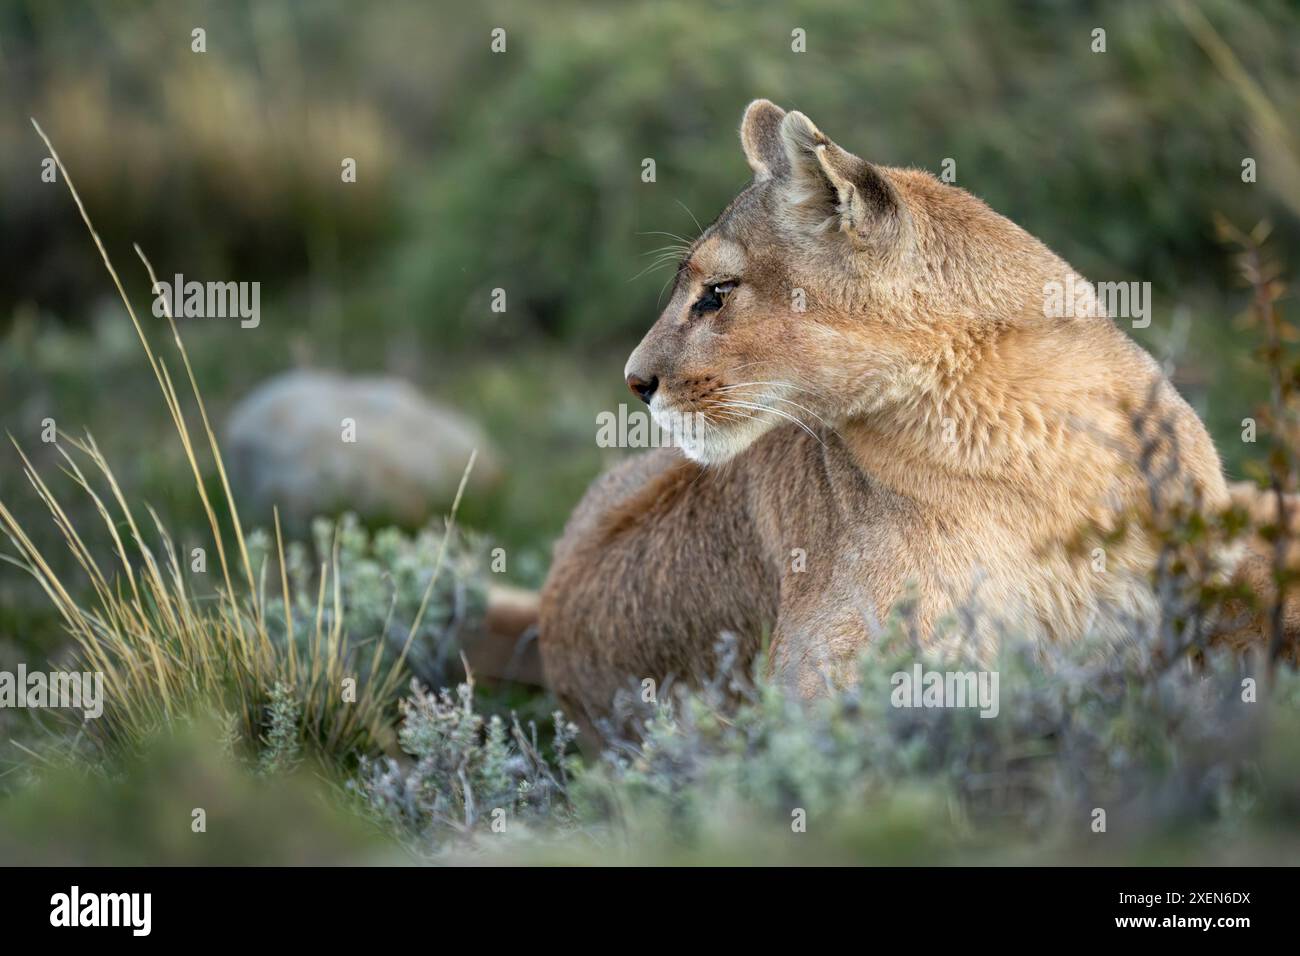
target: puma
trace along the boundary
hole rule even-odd
[[[547,680],[570,712],[591,719],[606,713],[616,690],[634,680],[696,679],[710,670],[719,633],[735,633],[747,662],[769,636],[768,665],[775,680],[808,698],[845,679],[857,655],[904,605],[923,642],[962,641],[987,654],[1004,633],[1018,632],[1038,641],[1070,641],[1091,630],[1119,639],[1158,611],[1149,581],[1157,550],[1138,518],[1165,507],[1226,508],[1230,498],[1217,452],[1202,423],[1147,354],[1104,314],[1048,315],[1046,291],[1085,281],[1041,242],[973,196],[922,171],[873,165],[838,146],[805,116],[759,99],[745,110],[740,135],[753,180],[696,240],[678,269],[670,302],[626,363],[626,382],[678,444],[626,460],[594,483],[568,522],[540,600],[540,649]],[[1229,574],[1237,556],[1224,550],[1217,572]],[[1088,528],[1089,547],[1066,547]],[[1152,474],[1161,476],[1159,501],[1151,495]],[[943,626],[959,610],[961,625]]]

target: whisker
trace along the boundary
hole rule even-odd
[[[756,403],[724,401],[717,403],[723,407],[742,408],[748,408],[768,412],[791,422],[795,424],[806,432],[816,441],[825,448],[825,443],[812,430],[808,425],[796,417],[782,410]]]
[[[669,253],[680,254],[685,252],[689,247],[682,245],[668,245],[640,253],[641,257],[653,254],[665,254]]]
[[[719,391],[732,390],[748,386],[767,386],[789,388],[804,392],[820,397],[826,397],[823,392],[790,382],[782,381],[767,382],[763,381],[755,381],[753,382],[741,382],[719,387]]]
[[[674,239],[689,246],[692,240],[674,233],[662,231],[644,231],[636,233],[639,235],[656,235],[663,236]]]
[[[797,408],[813,417],[824,427],[832,431],[832,433],[838,434],[833,427],[814,411],[798,403],[786,398],[779,396],[766,396],[771,400],[783,402]]]
[[[663,293],[670,283],[676,278],[678,273],[673,271],[661,286],[657,298],[656,303],[657,307],[661,302]]]
[[[713,410],[719,415],[728,420],[737,421],[756,418],[754,416],[740,413],[733,411],[728,411],[720,408]]]
[[[746,386],[759,385],[792,388],[809,392],[812,396],[823,397],[811,390],[797,386],[792,383],[780,382],[749,382],[720,387],[715,391],[722,392],[728,392]],[[780,401],[798,408],[811,416],[834,433],[838,434],[832,426],[815,411],[797,402],[782,396],[769,394],[762,397],[771,400]]]
[[[674,198],[674,201],[685,210],[692,219],[695,224],[696,228],[699,233],[703,233],[704,230],[699,221],[687,206],[679,199]]]
[[[674,257],[668,257],[653,261],[643,269],[627,281],[632,282],[644,275],[661,267],[666,264],[669,264]],[[674,271],[673,275],[677,274]]]

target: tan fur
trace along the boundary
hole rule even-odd
[[[540,642],[548,680],[570,707],[587,714],[603,713],[615,688],[631,680],[697,677],[708,668],[718,632],[734,631],[750,656],[770,628],[772,672],[804,695],[816,694],[839,675],[901,600],[911,601],[923,638],[932,641],[943,616],[974,605],[986,611],[956,630],[977,649],[990,650],[1005,629],[1044,640],[1072,640],[1089,627],[1127,634],[1122,617],[1154,613],[1147,578],[1155,552],[1141,532],[1119,534],[1105,543],[1105,572],[1096,571],[1090,548],[1067,548],[1084,527],[1114,532],[1122,515],[1150,515],[1152,507],[1132,415],[1143,409],[1153,437],[1147,471],[1169,469],[1162,499],[1221,509],[1229,500],[1217,453],[1202,424],[1149,357],[1107,317],[1044,318],[1045,285],[1075,275],[1069,266],[1033,237],[974,197],[919,170],[877,167],[843,151],[803,116],[759,100],[747,109],[740,136],[755,179],[693,244],[666,309],[628,361],[627,375],[659,383],[650,411],[666,425],[674,413],[696,413],[706,422],[703,434],[681,431],[682,448],[631,458],[595,484],[570,520],[542,596]],[[739,282],[718,311],[698,315],[692,306],[724,279]]]

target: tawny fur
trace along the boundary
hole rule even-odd
[[[575,714],[599,716],[617,688],[642,679],[696,678],[712,666],[714,641],[722,630],[737,634],[748,659],[770,632],[770,667],[777,678],[807,697],[834,683],[903,600],[925,639],[933,639],[942,618],[963,607],[983,610],[956,632],[983,651],[1012,629],[1040,640],[1071,640],[1089,629],[1125,634],[1130,618],[1155,614],[1147,579],[1155,549],[1139,531],[1107,541],[1101,573],[1090,550],[1065,547],[1085,529],[1114,530],[1122,518],[1151,512],[1147,472],[1171,468],[1161,488],[1166,499],[1218,510],[1230,501],[1218,455],[1203,425],[1150,358],[1109,317],[1045,318],[1045,288],[1078,275],[1042,243],[974,197],[921,171],[873,166],[836,146],[805,117],[759,100],[746,111],[740,136],[755,179],[695,242],[679,272],[670,303],[628,361],[628,376],[658,382],[650,411],[671,428],[674,414],[699,414],[704,432],[680,433],[681,447],[634,457],[597,481],[577,508],[559,545],[541,601],[540,643],[548,681]],[[1132,417],[1141,410],[1158,433],[1145,467]],[[702,313],[697,305],[717,285],[725,291],[721,309]]]

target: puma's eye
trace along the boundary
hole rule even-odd
[[[721,309],[727,295],[731,293],[737,286],[737,282],[728,280],[724,282],[716,283],[709,286],[704,293],[692,306],[692,311],[698,314],[714,312]]]

